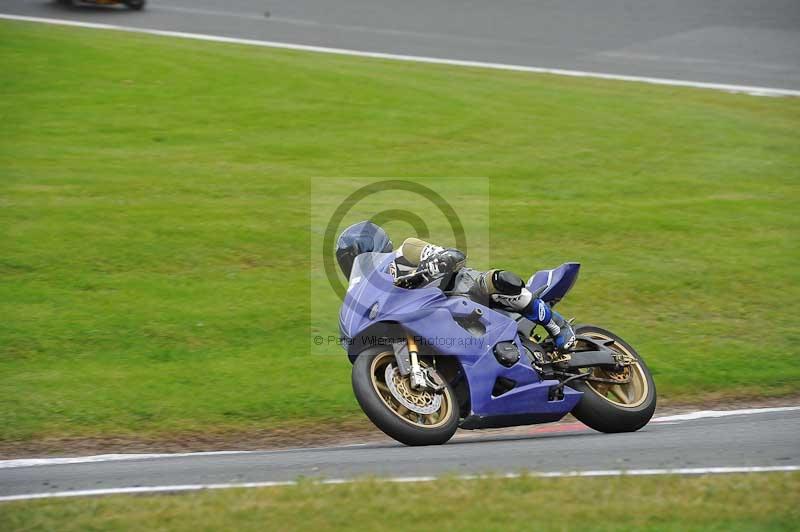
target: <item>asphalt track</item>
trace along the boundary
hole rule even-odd
[[[466,0],[335,0],[151,0],[145,12],[134,12],[121,8],[82,6],[68,8],[46,0],[0,0],[0,13],[91,22],[366,51],[661,78],[791,89],[800,89],[800,3],[796,0],[578,0],[496,0],[489,2]]]
[[[512,435],[487,432],[467,433],[443,446],[412,448],[393,443],[368,444],[337,447],[267,451],[129,457],[117,456],[78,459],[37,461],[25,460],[0,462],[0,501],[9,496],[59,494],[89,490],[112,493],[118,490],[161,491],[179,486],[200,486],[292,481],[299,478],[344,479],[364,476],[395,477],[427,477],[445,474],[502,474],[525,472],[581,472],[593,474],[630,470],[690,469],[699,472],[714,472],[715,468],[741,468],[800,469],[800,407],[782,410],[766,409],[717,417],[694,414],[659,418],[637,433],[609,435],[597,433],[577,423],[530,427]]]

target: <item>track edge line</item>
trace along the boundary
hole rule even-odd
[[[564,76],[644,83],[649,84],[714,90],[738,94],[773,97],[800,97],[800,90],[694,81],[642,76],[636,76],[586,71],[464,60],[364,51],[349,49],[220,36],[204,34],[97,23],[0,13],[0,19],[107,30],[216,42],[341,55],[422,63],[523,72]]]

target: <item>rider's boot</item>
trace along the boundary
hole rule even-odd
[[[526,318],[542,326],[547,330],[555,345],[560,350],[566,350],[570,348],[575,341],[575,334],[573,329],[569,322],[557,312],[553,310],[547,303],[537,298],[532,300],[530,305],[521,312]]]
[[[528,319],[544,327],[558,349],[563,350],[569,349],[575,340],[575,334],[569,322],[558,313],[552,310],[548,304],[539,298],[533,298],[532,293],[525,287],[521,278],[512,272],[501,270],[490,270],[482,275],[480,281],[483,288],[495,303],[518,312]]]

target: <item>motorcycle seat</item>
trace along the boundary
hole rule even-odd
[[[580,267],[580,263],[569,262],[561,265],[556,268],[548,270],[541,270],[532,275],[527,282],[526,286],[535,296],[540,298],[552,306],[563,298],[576,282]]]

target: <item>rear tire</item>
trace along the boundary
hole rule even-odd
[[[633,357],[636,361],[631,370],[638,386],[634,386],[631,394],[630,401],[631,406],[627,406],[611,392],[603,393],[603,385],[594,385],[590,382],[578,381],[571,382],[569,386],[584,393],[581,400],[572,412],[577,419],[595,430],[606,433],[633,432],[645,426],[653,416],[656,406],[656,387],[651,374],[645,362],[632,346],[610,331],[591,325],[583,325],[575,328],[576,335],[586,335],[598,339],[606,339],[615,341],[611,348],[625,352]]]
[[[379,391],[381,384],[381,377],[386,366],[394,362],[394,355],[390,346],[376,346],[364,350],[357,356],[352,369],[352,384],[354,393],[361,408],[373,423],[383,432],[394,439],[409,446],[438,445],[447,442],[454,434],[458,428],[459,412],[455,394],[448,383],[441,395],[441,407],[431,416],[416,415],[404,407],[385,390]],[[408,419],[415,416],[422,421],[418,422]],[[430,426],[425,426],[426,421],[430,421]]]
[[[141,10],[145,7],[146,1],[144,0],[126,0],[124,3],[127,7],[133,10]]]

